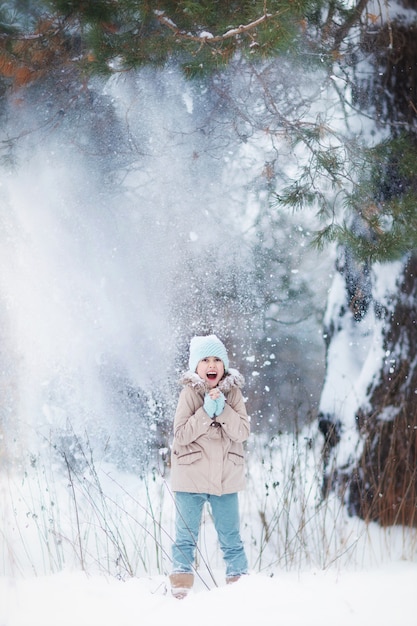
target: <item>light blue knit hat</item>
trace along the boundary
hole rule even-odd
[[[191,340],[190,345],[189,368],[190,371],[195,372],[197,368],[199,361],[204,358],[212,356],[220,358],[223,361],[225,372],[227,372],[229,368],[229,361],[227,351],[224,345],[220,339],[218,339],[216,335],[210,335],[206,336],[194,336]]]

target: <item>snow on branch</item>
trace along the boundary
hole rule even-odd
[[[335,43],[334,46],[336,50],[338,49],[348,33],[351,29],[360,19],[362,14],[365,10],[368,4],[369,0],[357,0],[356,4],[351,10],[346,21],[339,26],[336,32],[334,40]]]
[[[182,38],[192,41],[217,43],[254,29],[267,20],[278,16],[280,12],[274,13],[276,14],[265,13],[257,19],[249,23],[229,30],[223,34],[214,36],[210,33],[205,31],[199,35],[194,35],[188,32],[182,31],[176,25],[163,11],[154,11],[157,20],[176,34]]]

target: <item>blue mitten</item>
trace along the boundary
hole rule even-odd
[[[218,416],[223,412],[225,404],[225,397],[222,392],[219,397],[215,400],[216,404],[215,416]]]
[[[216,415],[216,408],[217,410],[216,400],[214,400],[210,397],[208,393],[205,394],[205,395],[203,407],[206,412],[209,416],[209,417],[214,418]]]

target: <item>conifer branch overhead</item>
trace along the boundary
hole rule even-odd
[[[214,35],[205,32],[200,35],[195,35],[181,30],[163,11],[155,11],[155,16],[158,22],[165,26],[174,32],[175,35],[187,40],[192,41],[200,42],[204,41],[212,43],[217,43],[255,29],[263,23],[270,19],[278,17],[282,12],[273,14],[265,13],[257,19],[250,22],[250,23],[233,28],[220,35]]]

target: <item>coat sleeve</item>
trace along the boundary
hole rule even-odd
[[[216,419],[221,425],[225,434],[228,436],[231,441],[242,443],[247,440],[250,434],[250,421],[246,409],[241,390],[237,388],[233,388],[227,395],[225,406],[223,411]]]
[[[206,433],[207,433],[211,425],[212,421],[203,408],[203,398],[195,391],[189,387],[184,387],[180,394],[174,420],[174,435],[178,444],[183,445],[188,445]]]

